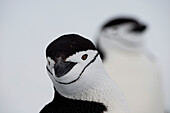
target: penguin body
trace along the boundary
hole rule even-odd
[[[92,42],[78,35],[71,34],[69,35],[64,35],[60,37],[55,40],[48,46],[46,50],[47,64],[47,71],[53,83],[55,90],[55,95],[53,101],[47,105],[42,109],[40,113],[128,113],[127,103],[122,93],[107,74],[104,69],[98,52]]]
[[[147,50],[144,45],[145,44],[145,40],[142,36],[146,26],[138,22],[134,19],[128,18],[117,18],[107,23],[103,26],[99,35],[97,45],[100,52],[103,57],[103,61],[105,69],[113,80],[121,90],[124,94],[127,100],[128,106],[129,104],[129,109],[131,113],[163,113],[163,104],[161,83],[159,70],[155,62],[154,57],[153,57],[145,51]]]

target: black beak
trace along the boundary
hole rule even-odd
[[[61,77],[68,73],[77,63],[73,62],[65,61],[60,57],[59,59],[58,57],[56,64],[54,66],[55,75],[58,77]]]
[[[145,25],[140,25],[138,26],[137,26],[133,29],[131,30],[134,32],[141,32],[145,31],[146,27]]]

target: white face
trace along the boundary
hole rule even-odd
[[[127,47],[130,47],[135,48],[136,46],[140,46],[140,44],[142,44],[144,39],[143,38],[141,33],[133,32],[129,31],[133,28],[133,24],[127,23],[129,24],[116,25],[118,26],[109,27],[103,30],[100,34],[100,41],[103,46],[113,47],[111,46],[116,45]]]
[[[87,73],[87,71],[89,75],[95,73],[92,71],[96,69],[91,69],[91,71],[88,71],[93,64],[94,66],[94,62],[96,62],[96,59],[100,59],[97,51],[92,50],[88,50],[86,51],[78,52],[75,54],[67,58],[65,61],[74,62],[78,63],[67,73],[63,76],[59,77],[55,76],[54,67],[55,62],[49,57],[47,59],[47,68],[49,69],[48,73],[53,82],[55,87],[57,90],[58,91],[64,95],[71,95],[71,94],[79,92],[79,90],[80,86],[82,90],[84,89],[81,87],[86,87],[83,85],[86,85],[87,88],[86,82],[88,84],[92,79],[96,79],[92,77],[94,75],[88,76],[84,73]]]

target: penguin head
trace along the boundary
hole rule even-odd
[[[138,22],[136,19],[130,18],[123,17],[119,18],[113,19],[112,20],[103,25],[100,32],[98,37],[100,42],[101,43],[96,45],[98,45],[113,46],[111,45],[121,46],[129,48],[135,48],[139,46],[143,43],[144,40],[142,36],[144,32],[146,29],[146,25],[143,24]],[[98,41],[97,43],[99,43]]]
[[[48,45],[47,49],[46,50],[47,66],[46,67],[49,75],[52,80],[57,91],[63,94],[64,95],[69,95],[84,89],[84,88],[89,86],[86,86],[91,84],[87,83],[94,79],[96,79],[93,75],[93,74],[96,69],[89,69],[95,67],[95,63],[98,58],[98,62],[100,62],[100,58],[96,49],[93,43],[89,40],[79,35],[73,34],[67,34],[69,35],[65,35],[61,36]]]

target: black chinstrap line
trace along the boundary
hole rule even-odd
[[[46,67],[47,71],[52,75],[54,74],[49,70],[47,66]]]
[[[87,64],[78,77],[78,78],[72,81],[67,83],[63,82],[60,82],[55,79],[55,81],[61,84],[67,85],[75,82],[80,78],[82,74],[89,65],[94,62],[99,54],[100,53],[97,53],[93,60],[92,60]],[[47,68],[47,70],[48,70],[48,69]]]

